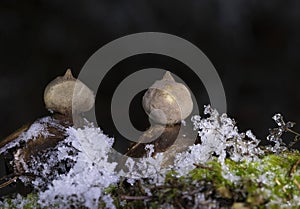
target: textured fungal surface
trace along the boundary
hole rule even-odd
[[[79,113],[88,111],[93,107],[94,103],[94,95],[92,91],[84,84],[80,81],[74,78],[72,74],[70,69],[68,69],[64,76],[60,76],[55,79],[49,83],[45,89],[44,94],[44,101],[47,109],[51,111],[57,112],[65,115],[69,115],[73,112]]]
[[[193,107],[193,102],[191,98],[191,95],[187,87],[181,83],[176,82],[170,73],[171,72],[167,72],[162,79],[155,82],[148,90],[145,94],[143,98],[143,107],[146,112],[155,122],[163,124],[175,124],[186,118],[191,114]]]

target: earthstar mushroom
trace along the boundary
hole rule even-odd
[[[190,93],[188,89],[184,84],[176,82],[168,70],[161,80],[155,81],[155,83],[148,89],[143,97],[143,107],[146,112],[149,116],[152,119],[156,122],[162,124],[167,124],[169,125],[178,123],[188,117],[191,113],[193,109],[193,102]]]
[[[34,165],[34,158],[47,161],[46,153],[56,147],[57,144],[65,139],[68,135],[66,129],[74,125],[74,112],[75,114],[75,119],[80,120],[81,118],[80,113],[90,110],[93,106],[95,101],[93,92],[83,83],[77,79],[74,78],[69,68],[63,76],[59,76],[47,85],[44,92],[44,99],[46,108],[51,110],[54,113],[49,116],[41,118],[30,124],[27,124],[4,139],[0,141],[0,154],[6,162],[8,168],[9,176],[14,176],[13,180],[25,174],[26,169]],[[13,182],[11,178],[9,181],[0,184],[0,188],[5,187]],[[34,134],[32,134],[32,130],[34,130]]]
[[[95,98],[93,92],[83,83],[77,79],[74,78],[72,74],[70,69],[68,69],[64,76],[60,76],[55,79],[49,83],[45,89],[44,94],[44,101],[47,109],[56,112],[60,113],[64,115],[69,115],[73,113],[80,113],[88,111],[94,106]]]
[[[183,126],[180,122],[185,119],[191,114],[193,107],[193,103],[190,92],[184,84],[176,82],[168,70],[161,80],[156,81],[146,92],[143,98],[143,106],[145,111],[156,123],[147,130],[139,137],[138,142],[133,144],[126,153],[127,156],[139,158],[139,157],[143,157],[147,154],[145,149],[146,145],[152,144],[154,147],[154,154],[161,152],[165,153],[162,165],[165,166],[171,165],[175,159],[176,153],[183,151],[196,142],[197,137],[194,133],[191,125]]]

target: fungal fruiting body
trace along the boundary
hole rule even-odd
[[[143,107],[146,112],[149,116],[152,119],[156,122],[162,124],[174,124],[178,123],[186,118],[191,114],[193,107],[193,102],[190,93],[188,89],[184,84],[176,82],[168,70],[161,80],[156,81],[146,92],[143,98]]]
[[[83,83],[77,79],[74,78],[72,74],[70,69],[68,69],[64,76],[60,76],[55,79],[49,83],[45,89],[44,94],[44,100],[46,108],[54,112],[57,112],[64,115],[70,115],[73,113],[80,113],[88,111],[93,107],[95,100],[93,92]]]
[[[49,152],[68,136],[66,129],[74,125],[74,115],[76,115],[75,119],[82,118],[76,116],[80,113],[90,110],[93,106],[95,101],[93,92],[83,83],[72,76],[71,70],[68,69],[64,76],[59,76],[47,85],[44,92],[44,100],[46,108],[55,113],[50,116],[39,119],[32,123],[18,130],[0,142],[0,155],[3,155],[7,162],[10,173],[21,175],[35,163],[41,164],[42,160],[47,161],[47,157],[45,153]],[[33,160],[38,158],[38,161]],[[4,186],[1,184],[0,188]]]
[[[171,165],[177,152],[181,152],[194,143],[196,139],[189,126],[184,127],[180,124],[182,120],[186,119],[191,113],[193,108],[193,103],[190,92],[184,84],[176,82],[168,70],[161,80],[155,81],[153,85],[148,89],[143,97],[143,107],[145,111],[155,123],[155,125],[151,127],[140,136],[137,143],[130,147],[126,154],[127,155],[133,157],[141,157],[146,155],[145,147],[150,144],[154,146],[155,154],[161,152],[166,153],[164,160],[164,165]]]

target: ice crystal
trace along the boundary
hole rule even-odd
[[[194,164],[209,162],[213,157],[217,156],[219,161],[226,171],[225,159],[228,154],[229,158],[235,161],[251,161],[256,160],[259,155],[263,154],[263,151],[258,147],[259,141],[250,130],[245,133],[239,133],[234,120],[230,118],[225,114],[219,115],[219,113],[209,105],[205,107],[204,113],[210,116],[206,118],[202,118],[198,115],[192,117],[192,121],[194,125],[194,129],[197,130],[202,142],[196,145],[191,146],[187,152],[177,154],[175,161],[175,167],[180,175],[184,175],[194,168],[195,168]]]
[[[164,158],[163,153],[157,153],[153,158],[152,155],[154,152],[154,146],[152,145],[147,145],[146,144],[145,149],[147,152],[147,156],[139,159],[128,158],[125,164],[128,170],[128,172],[120,171],[120,175],[126,176],[128,178],[127,182],[133,185],[135,181],[139,179],[148,178],[152,183],[157,184],[162,184],[164,181],[166,172],[170,169],[162,167],[163,160]]]
[[[7,209],[14,208],[12,209],[18,208],[22,208],[38,209],[40,208],[37,202],[37,196],[33,195],[29,195],[25,198],[19,194],[16,194],[14,198],[12,199],[1,201],[0,199],[0,208]]]
[[[274,143],[274,146],[268,146],[267,149],[275,153],[279,153],[285,151],[287,148],[286,143],[284,143],[282,137],[283,133],[288,132],[295,134],[295,140],[291,142],[292,143],[288,146],[291,147],[297,142],[300,135],[297,133],[291,130],[291,128],[296,124],[293,122],[285,122],[282,115],[278,113],[277,112],[272,118],[278,126],[278,127],[271,129],[269,129],[269,133],[271,133],[267,136],[267,140],[268,140],[273,143]]]
[[[113,197],[112,199],[111,195],[107,194],[109,195],[104,195],[102,198],[102,199],[105,203],[106,208],[113,209],[115,209],[116,208],[113,202]]]
[[[44,207],[53,207],[59,204],[59,208],[64,208],[69,207],[71,203],[75,207],[84,206],[88,208],[98,208],[99,199],[103,194],[103,189],[118,181],[118,177],[115,172],[116,163],[111,163],[107,161],[109,151],[113,143],[113,139],[105,136],[99,128],[91,127],[86,127],[82,129],[69,128],[67,131],[70,136],[64,141],[70,143],[71,147],[77,149],[77,155],[70,158],[75,161],[75,163],[70,170],[64,174],[58,174],[54,180],[50,184],[46,190],[39,193],[39,203]],[[56,154],[52,154],[52,157],[56,156],[56,158],[51,160],[58,161],[65,160],[69,155],[70,148],[62,145]],[[109,198],[109,196],[104,196],[107,204],[111,205]],[[35,183],[36,186],[39,186],[39,183]],[[109,206],[107,207],[111,208],[113,207]]]

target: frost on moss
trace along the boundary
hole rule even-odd
[[[250,130],[240,134],[234,121],[225,114],[220,115],[217,111],[207,106],[204,112],[208,117],[193,116],[194,129],[198,132],[201,139],[200,143],[189,147],[186,151],[177,154],[173,164],[167,167],[162,165],[163,153],[159,153],[152,157],[153,145],[145,146],[149,155],[136,161],[129,158],[125,164],[128,171],[115,171],[117,162],[109,162],[108,157],[113,143],[112,139],[103,134],[101,130],[90,125],[82,129],[69,128],[66,140],[58,145],[57,149],[52,150],[52,160],[57,161],[71,159],[73,163],[70,170],[62,174],[56,173],[48,183],[46,188],[41,189],[39,185],[43,184],[43,179],[36,178],[32,183],[35,188],[34,192],[26,197],[18,195],[7,197],[0,204],[1,208],[18,208],[22,206],[32,208],[46,207],[55,208],[85,207],[90,208],[236,208],[297,208],[300,201],[300,153],[287,146],[282,138],[283,132],[294,132],[296,140],[299,135],[291,130],[294,124],[289,122],[285,123],[281,115],[277,114],[273,118],[279,127],[271,129],[268,139],[274,144],[265,147],[259,146],[259,141]],[[34,172],[32,169],[27,172]]]
[[[38,196],[35,194],[30,194],[25,197],[22,197],[22,196],[18,194],[8,198],[8,197],[0,204],[1,208],[10,209],[21,209],[19,208],[26,209],[30,209],[34,208],[36,209],[40,209],[41,207],[38,203]]]

